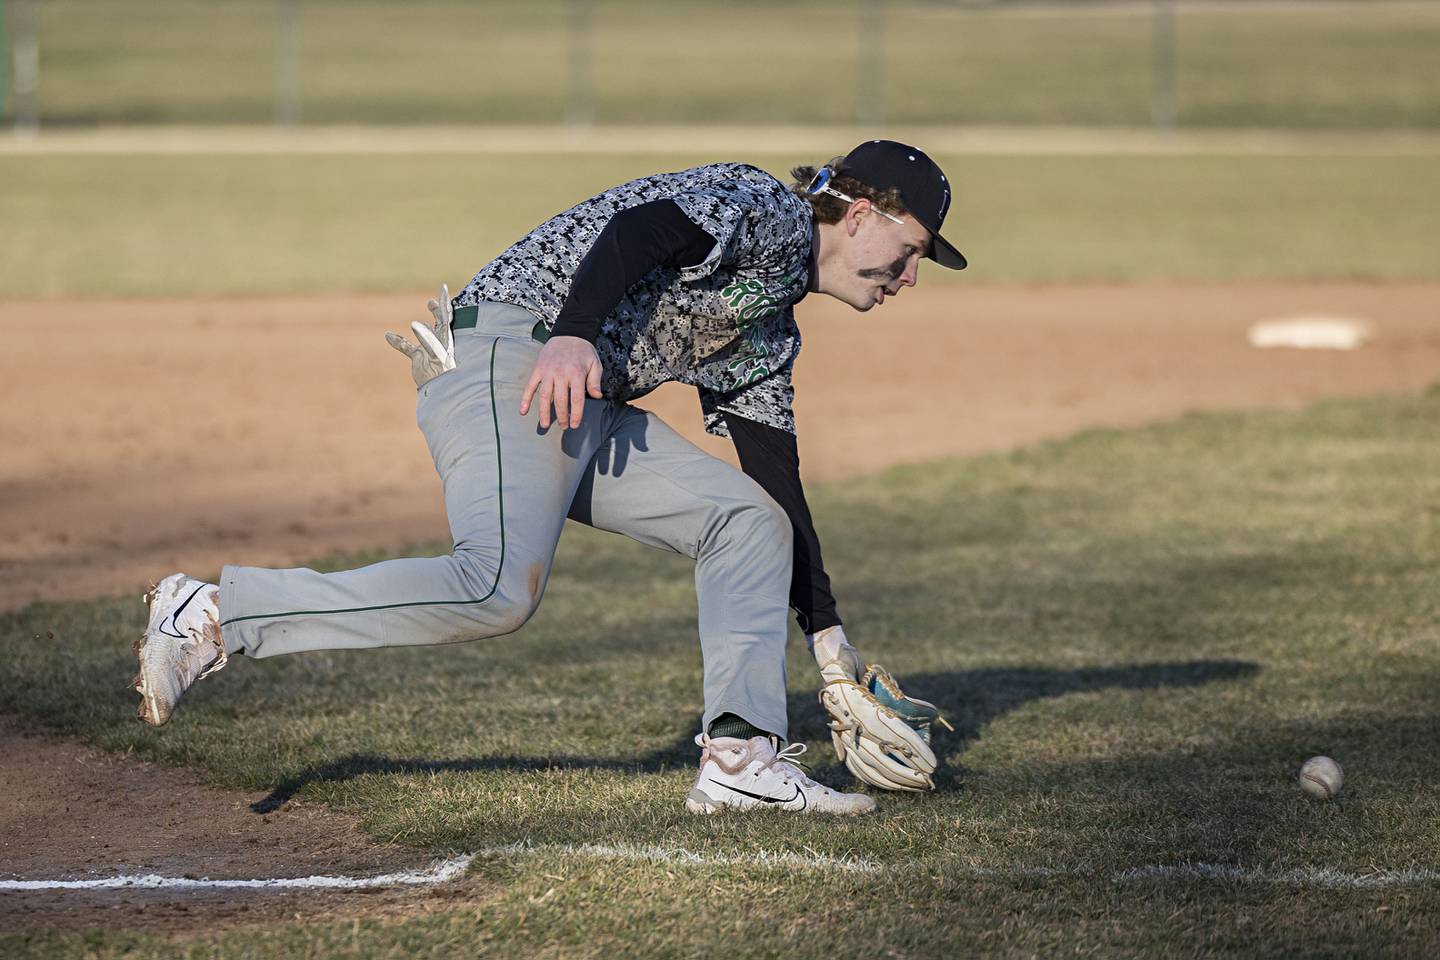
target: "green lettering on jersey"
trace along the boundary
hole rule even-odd
[[[778,309],[779,297],[768,292],[760,280],[753,278],[742,278],[723,288],[720,293],[737,312],[738,328],[741,340],[734,355],[726,364],[726,369],[737,375],[739,386],[747,386],[771,376],[772,370],[769,360],[771,352],[761,339],[760,332],[754,328],[755,322],[772,314]],[[779,286],[781,290],[789,289],[798,277],[795,272],[782,278]]]

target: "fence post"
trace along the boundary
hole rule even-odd
[[[38,32],[38,0],[11,0],[8,7],[8,17],[13,85],[11,90],[14,115],[14,129],[17,136],[33,135],[39,130],[39,55]]]
[[[567,87],[565,121],[574,126],[585,126],[591,124],[594,118],[593,74],[594,10],[593,0],[568,0],[566,29],[567,49]]]
[[[7,29],[10,12],[6,0],[0,0],[0,120],[7,116],[6,110],[10,83],[10,57],[9,34]]]
[[[857,41],[857,58],[860,65],[857,78],[858,90],[857,118],[863,127],[878,132],[885,125],[885,31],[884,0],[860,0]]]
[[[1175,48],[1174,0],[1153,0],[1151,119],[1153,126],[1162,129],[1172,129],[1176,122],[1176,79]]]
[[[285,126],[295,125],[300,122],[302,101],[300,64],[302,42],[299,15],[299,0],[277,0],[273,90],[273,112],[275,124]]]

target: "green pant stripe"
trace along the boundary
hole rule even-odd
[[[497,494],[500,516],[500,540],[501,554],[491,589],[484,597],[461,600],[414,601],[381,605],[329,610],[306,610],[244,616],[221,621],[222,627],[245,621],[286,617],[332,615],[438,605],[468,605],[486,602],[496,593],[503,568],[505,553],[505,520],[503,494],[503,460],[494,382],[495,356],[499,338],[492,340],[492,349],[490,361],[490,385],[493,427],[495,432],[497,477],[498,488]]]

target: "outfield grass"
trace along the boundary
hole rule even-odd
[[[492,852],[472,868],[495,882],[494,897],[428,918],[223,932],[186,942],[193,957],[390,956],[483,949],[508,956],[878,956],[1037,955],[1434,956],[1440,888],[1433,878],[1367,888],[1358,878],[1440,864],[1436,693],[1440,672],[1440,449],[1433,441],[1440,391],[1429,395],[1326,403],[1301,413],[1203,415],[1136,431],[1101,431],[1004,455],[905,468],[813,492],[812,502],[851,637],[952,718],[935,795],[882,797],[878,814],[858,821],[774,816],[691,818],[680,809],[694,764],[689,740],[701,709],[690,563],[578,527],[566,533],[541,613],[518,636],[446,649],[323,653],[232,665],[191,692],[172,725],[155,732],[132,722],[130,641],[144,626],[136,598],[35,605],[0,618],[0,710],[115,752],[198,769],[213,782],[326,804],[358,815],[371,834],[440,853],[535,843],[532,855]],[[5,955],[171,956],[176,947],[146,935],[0,937]],[[821,778],[841,781],[814,696],[816,675],[797,642],[789,664],[793,737],[811,742]],[[1342,802],[1311,802],[1294,785],[1299,762],[1318,752],[1339,758],[1349,773]],[[722,859],[784,852],[865,862],[872,870],[654,860],[680,849]],[[573,851],[580,844],[649,849],[651,860]]]
[[[826,157],[746,155],[733,155],[312,155],[3,155],[0,167],[0,298],[302,294],[429,289],[442,280],[457,288],[485,262],[540,221],[608,185],[641,175],[719,159],[747,159],[783,177],[792,164]],[[922,282],[1173,281],[1229,282],[1262,279],[1401,281],[1440,278],[1440,211],[1418,198],[1440,196],[1440,167],[1433,156],[1050,156],[942,155],[938,158],[959,185],[947,230],[972,261],[964,275],[922,270]]]
[[[860,3],[811,0],[671,0],[663,5],[635,0],[606,0],[593,5],[593,112],[597,122],[854,122],[863,59],[882,63],[885,116],[892,122],[956,123],[1149,124],[1151,117],[1153,5],[967,5],[887,0],[881,30],[862,28]],[[558,0],[413,0],[400,5],[364,0],[298,0],[299,89],[305,123],[554,123],[565,118],[567,99],[567,4]],[[1178,121],[1191,125],[1309,127],[1434,127],[1440,124],[1440,77],[1432,66],[1440,34],[1440,3],[1339,2],[1309,5],[1178,5],[1175,30]],[[41,7],[44,123],[265,122],[274,117],[278,3],[269,0],[50,0]]]

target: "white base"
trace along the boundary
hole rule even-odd
[[[1248,332],[1249,343],[1256,348],[1285,348],[1308,349],[1351,350],[1358,348],[1373,337],[1371,325],[1365,320],[1340,316],[1305,315],[1262,322],[1252,325]]]

